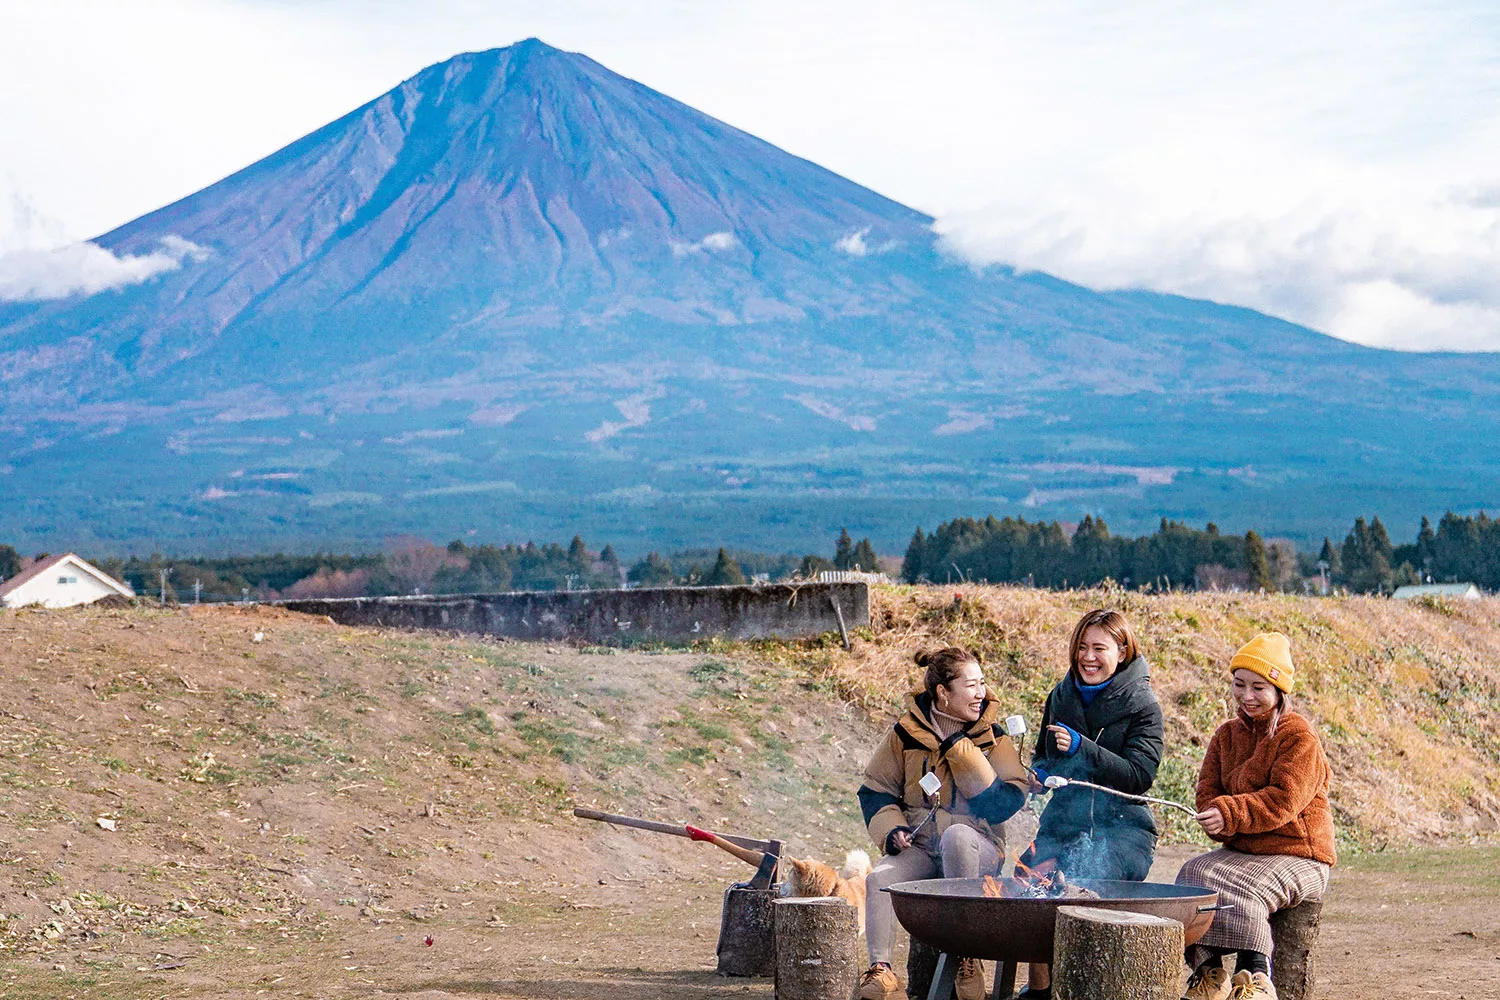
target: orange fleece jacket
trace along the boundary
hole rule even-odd
[[[1291,711],[1283,712],[1274,735],[1269,734],[1269,719],[1253,720],[1242,714],[1220,726],[1212,738],[1199,777],[1196,795],[1197,809],[1218,808],[1226,820],[1223,833],[1213,838],[1231,849],[1251,854],[1307,857],[1331,865],[1336,863],[1335,834],[1328,796],[1331,772],[1315,729],[1303,716]]]

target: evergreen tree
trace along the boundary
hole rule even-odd
[[[915,584],[924,577],[926,538],[921,527],[917,526],[904,556],[902,568],[902,579],[909,584]]]
[[[20,572],[21,566],[20,554],[12,547],[8,545],[0,545],[0,581],[10,578]]]
[[[1351,590],[1364,593],[1383,592],[1391,587],[1393,576],[1390,564],[1391,546],[1384,527],[1376,518],[1373,524],[1367,525],[1363,517],[1359,517],[1343,544],[1341,555],[1343,580]]]
[[[823,557],[812,554],[807,554],[803,558],[797,572],[803,579],[815,579],[822,571],[832,571],[835,567],[831,561]]]
[[[843,528],[837,540],[834,558],[834,568],[842,571],[854,569],[853,541],[846,528]]]
[[[626,576],[631,582],[644,587],[653,587],[670,586],[677,582],[676,577],[670,565],[659,553],[652,551],[643,559],[634,564]]]
[[[612,544],[606,544],[599,557],[600,561],[607,567],[618,567],[619,561],[617,554],[613,548]]]
[[[872,573],[879,572],[879,562],[870,540],[866,537],[861,539],[854,549],[851,557],[854,569]]]
[[[741,586],[746,584],[746,579],[738,563],[731,559],[725,549],[721,547],[718,551],[715,563],[703,583],[709,586]]]
[[[1276,589],[1271,574],[1265,546],[1261,536],[1253,530],[1249,530],[1244,537],[1244,555],[1245,565],[1249,575],[1249,586],[1251,590],[1272,591]]]
[[[585,544],[581,536],[575,535],[570,543],[567,553],[567,559],[570,566],[580,572],[587,570],[591,561]]]
[[[1326,570],[1331,578],[1337,578],[1341,573],[1341,560],[1339,550],[1332,546],[1331,540],[1326,535],[1317,560],[1326,564]]]
[[[1435,568],[1437,551],[1436,536],[1428,517],[1423,516],[1416,542],[1417,558],[1416,565],[1422,574],[1431,574]]]

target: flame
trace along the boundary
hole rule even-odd
[[[1006,895],[1002,883],[991,876],[987,875],[984,877],[983,890],[983,895],[988,898],[1002,898]]]
[[[1066,888],[1066,880],[1055,859],[1046,859],[1033,866],[1028,866],[1018,861],[1015,870],[1015,879],[1024,894],[1034,896],[1059,896]]]

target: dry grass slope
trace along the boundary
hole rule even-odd
[[[1115,607],[1130,617],[1153,667],[1153,683],[1166,711],[1168,746],[1156,793],[1190,803],[1197,768],[1214,728],[1228,716],[1226,668],[1234,649],[1259,631],[1280,630],[1291,636],[1298,671],[1295,706],[1320,726],[1334,771],[1333,802],[1346,846],[1382,846],[1455,835],[1490,834],[1500,825],[1500,600],[1401,602],[1369,597],[1315,598],[1217,593],[1146,595],[1117,589],[1056,592],[1014,587],[968,586],[961,588],[881,587],[872,594],[872,626],[858,633],[851,654],[825,641],[812,651],[767,643],[761,655],[800,664],[832,689],[881,716],[890,712],[918,676],[909,656],[920,646],[952,643],[980,649],[993,686],[1006,703],[1036,724],[1045,695],[1064,670],[1066,640],[1079,614],[1093,607]],[[1195,839],[1185,817],[1163,815],[1169,837]]]

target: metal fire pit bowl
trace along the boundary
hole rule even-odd
[[[1077,879],[1069,882],[1098,892],[1100,899],[1038,898],[1021,895],[1022,887],[1015,879],[997,879],[1011,896],[1000,898],[983,896],[983,878],[931,879],[897,883],[888,888],[898,920],[912,937],[946,954],[1006,962],[1052,963],[1056,908],[1067,905],[1132,911],[1174,919],[1184,926],[1185,944],[1195,943],[1206,933],[1213,919],[1218,897],[1217,891],[1165,883]]]

